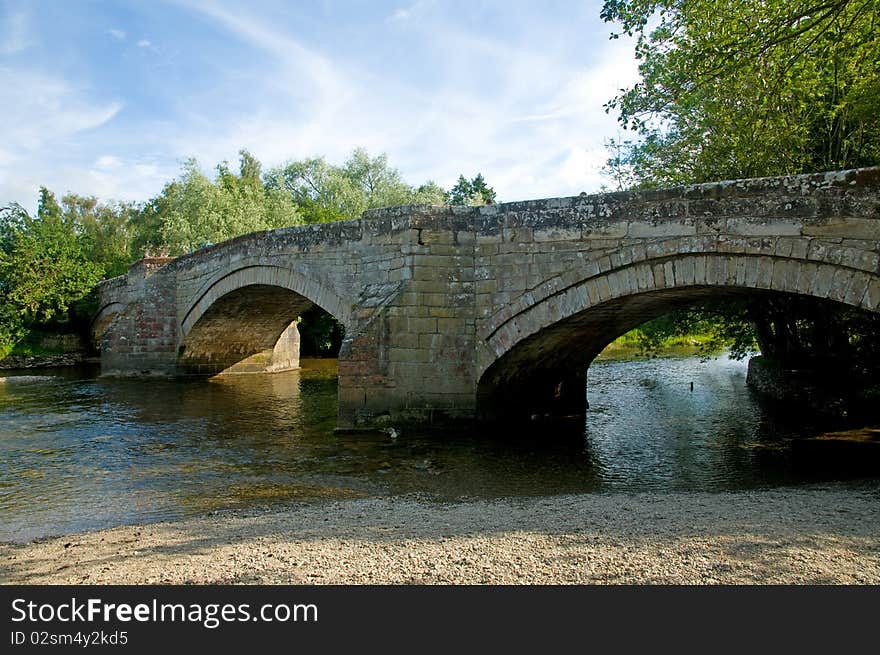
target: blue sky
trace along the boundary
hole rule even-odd
[[[482,172],[503,201],[574,194],[599,188],[606,140],[618,134],[614,115],[606,115],[602,105],[637,78],[631,42],[608,39],[610,28],[598,18],[601,2],[504,2],[405,0],[397,2],[144,0],[140,1],[0,0],[0,84],[5,96],[0,105],[0,205],[13,201],[33,209],[38,186],[46,185],[59,195],[71,191],[108,200],[145,200],[159,192],[187,158],[196,157],[207,173],[221,160],[236,161],[238,149],[248,148],[267,167],[319,154],[339,164],[359,145],[375,155],[383,152],[411,185],[431,179],[448,188],[459,176]]]

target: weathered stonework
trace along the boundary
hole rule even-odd
[[[724,182],[667,189],[518,202],[477,208],[412,206],[369,211],[357,220],[249,234],[172,260],[144,260],[126,275],[101,284],[102,307],[94,322],[102,336],[102,365],[105,374],[210,374],[240,370],[281,370],[298,365],[294,318],[316,303],[346,324],[346,336],[339,358],[339,426],[348,427],[386,423],[508,415],[549,408],[567,411],[583,403],[583,375],[595,355],[620,334],[671,309],[712,297],[781,292],[824,298],[880,312],[880,168],[821,174]]]

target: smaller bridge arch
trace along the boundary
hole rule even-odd
[[[188,334],[205,312],[218,300],[227,294],[248,286],[264,286],[277,287],[291,291],[317,305],[334,316],[345,325],[349,326],[351,319],[351,303],[345,303],[330,285],[323,284],[292,269],[274,265],[253,264],[241,266],[229,272],[222,272],[207,282],[194,294],[194,298],[181,317],[181,330],[184,335]]]
[[[180,332],[179,367],[188,373],[207,374],[289,370],[299,366],[299,335],[295,320],[313,305],[317,305],[334,316],[346,326],[350,320],[350,310],[333,290],[291,269],[268,265],[245,265],[228,272],[221,272],[205,283],[182,311]]]

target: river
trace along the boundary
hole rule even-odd
[[[597,362],[590,368],[588,390],[590,405],[585,425],[532,424],[515,434],[487,429],[449,429],[442,433],[405,430],[394,440],[384,434],[334,435],[337,391],[334,360],[305,360],[300,371],[267,375],[218,377],[210,380],[124,380],[99,378],[94,368],[9,372],[0,384],[0,541],[20,541],[123,524],[156,522],[222,510],[346,498],[415,494],[434,500],[627,491],[715,491],[827,482],[851,484],[880,477],[878,430],[868,426],[828,434],[829,427],[764,402],[745,386],[746,364],[721,357],[704,361],[697,357]]]

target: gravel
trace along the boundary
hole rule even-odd
[[[0,582],[11,584],[206,584],[210,583],[319,584],[880,584],[880,482],[851,487],[833,486],[723,493],[616,493],[440,503],[412,496],[295,505],[280,511],[219,512],[203,517],[159,524],[127,526],[18,544],[0,544]]]

